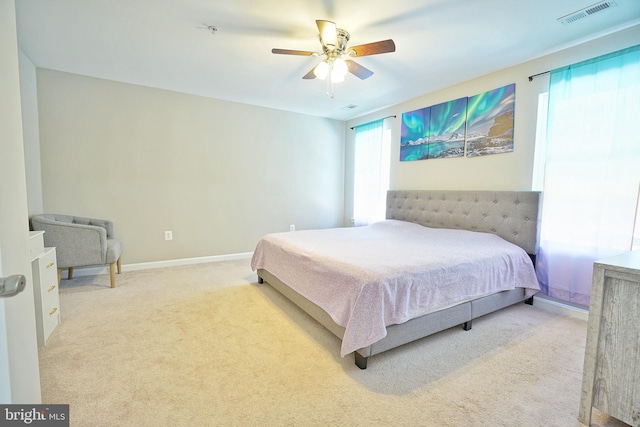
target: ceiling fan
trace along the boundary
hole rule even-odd
[[[327,80],[327,94],[333,98],[333,84],[343,81],[348,71],[361,79],[369,78],[374,72],[355,62],[352,58],[392,52],[395,52],[395,43],[391,39],[350,47],[346,47],[351,36],[348,32],[337,27],[334,22],[325,20],[316,20],[319,33],[319,37],[322,47],[322,52],[315,52],[298,50],[280,49],[276,48],[272,49],[272,54],[278,54],[322,57],[322,61],[301,78],[306,79],[318,78]]]

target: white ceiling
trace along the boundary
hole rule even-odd
[[[556,19],[594,4],[594,0],[320,0],[16,0],[19,48],[39,67],[318,116],[346,120],[501,69],[640,23],[640,0],[615,0],[618,5],[564,26]],[[351,33],[351,46],[392,38],[397,52],[359,58],[357,62],[375,72],[369,79],[361,80],[352,75],[336,86],[333,100],[325,95],[325,82],[318,80],[304,80],[300,78],[320,61],[315,57],[273,55],[272,48],[320,51],[315,19],[330,20]],[[211,24],[219,31],[214,35],[206,28]],[[358,105],[353,109],[344,109],[349,105]]]

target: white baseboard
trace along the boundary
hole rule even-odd
[[[248,259],[252,257],[252,252],[242,253],[191,258],[169,260],[128,264],[122,264],[122,271],[132,271],[159,268],[179,266],[215,262],[242,259]],[[96,267],[91,267],[74,269],[73,274],[74,277],[86,276],[104,274],[109,274],[109,270],[108,266],[100,266]],[[62,277],[67,279],[67,270],[64,268]]]
[[[537,296],[534,296],[534,306],[546,311],[548,311],[557,314],[566,315],[586,321],[588,321],[588,317],[589,313],[588,310],[566,304],[560,301],[548,298],[546,295]]]

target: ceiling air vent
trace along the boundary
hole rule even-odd
[[[596,13],[601,12],[610,8],[617,6],[617,3],[613,0],[605,0],[564,16],[558,19],[559,22],[563,24],[569,24],[581,19],[588,17]]]

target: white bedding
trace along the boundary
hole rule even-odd
[[[386,326],[403,323],[429,311],[471,298],[517,287],[524,287],[527,298],[537,292],[539,287],[531,260],[524,250],[492,234],[460,230],[428,228],[417,224],[394,220],[386,220],[364,227],[341,228],[269,234],[262,238],[255,249],[251,263],[253,269],[265,269],[300,294],[326,311],[338,325],[345,327],[341,351],[343,356],[378,341],[386,336]]]

